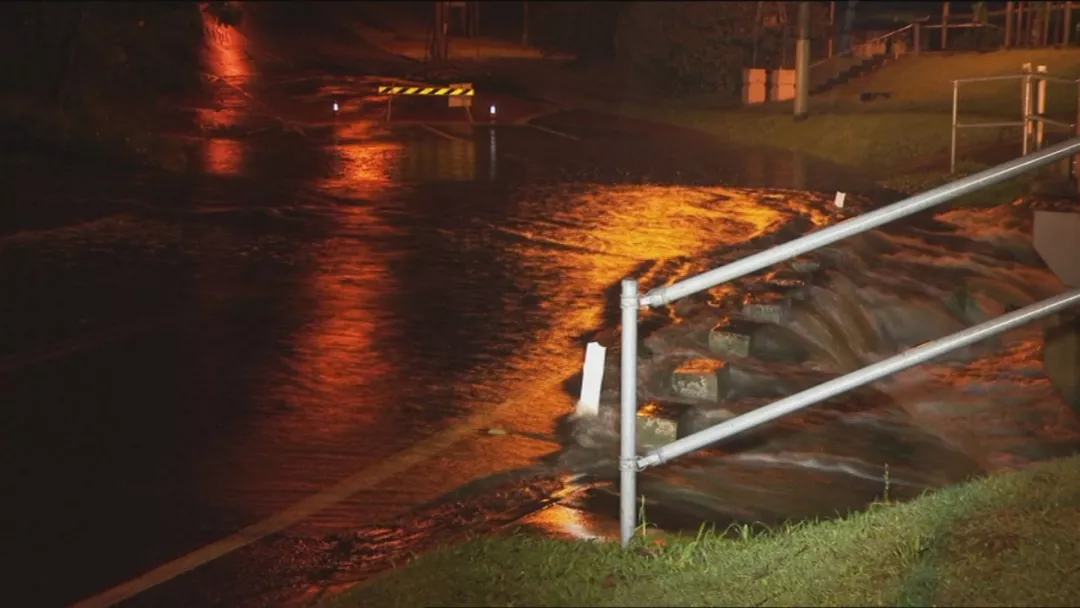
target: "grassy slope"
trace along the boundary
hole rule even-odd
[[[744,605],[1016,605],[1058,606],[1080,604],[1080,457],[1074,457],[940,491],[907,504],[883,504],[848,518],[798,526],[770,534],[734,538],[705,534],[693,539],[655,538],[625,553],[614,544],[550,541],[521,536],[481,540],[424,556],[409,567],[326,602],[328,607],[486,605]]]
[[[810,99],[811,118],[801,122],[792,121],[790,102],[731,109],[706,109],[709,104],[716,106],[716,99],[702,98],[670,102],[636,94],[632,102],[622,101],[634,88],[619,71],[607,68],[558,74],[538,75],[537,87],[574,105],[695,128],[736,143],[757,144],[800,150],[841,164],[863,168],[883,177],[929,164],[937,170],[947,165],[951,118],[952,79],[1017,74],[1024,62],[1047,65],[1052,76],[1080,78],[1080,49],[1011,51],[976,54],[906,56],[873,74]],[[961,92],[961,122],[1020,120],[1019,81],[963,85]],[[1001,141],[1015,146],[1019,154],[1019,128],[1003,129],[972,129],[962,132],[959,146],[964,151]],[[1047,115],[1071,123],[1076,115],[1075,91],[1064,85],[1049,85]],[[863,104],[858,100],[863,91],[888,91],[892,98]]]

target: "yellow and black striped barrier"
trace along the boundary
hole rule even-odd
[[[378,86],[378,93],[388,95],[405,95],[428,96],[474,96],[475,92],[474,88],[446,87],[429,87],[407,86]]]
[[[475,91],[471,83],[460,83],[441,86],[387,85],[377,86],[378,94],[387,96],[386,120],[389,121],[391,117],[393,98],[399,96],[446,97],[449,107],[462,107],[465,111],[468,121],[472,122],[471,109],[472,99],[475,95]]]

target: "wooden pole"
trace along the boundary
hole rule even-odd
[[[1003,46],[1006,50],[1011,47],[1013,43],[1014,27],[1013,19],[1014,7],[1014,2],[1010,1],[1006,3],[1005,14],[1005,21]]]
[[[941,50],[947,50],[948,30],[951,2],[943,2],[942,7],[941,42]]]
[[[1067,0],[1064,4],[1063,28],[1061,41],[1062,45],[1067,46],[1070,44],[1072,31],[1072,2]]]
[[[1010,1],[1006,3],[1004,17],[1005,15],[1004,27],[1003,48],[1007,49],[1011,47],[1012,43],[1013,27],[1012,16],[1014,3]]]

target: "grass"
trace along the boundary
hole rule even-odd
[[[1080,600],[1080,456],[1040,464],[1018,472],[983,479],[930,494],[905,504],[879,503],[867,511],[839,519],[788,526],[775,532],[752,533],[748,527],[727,536],[704,530],[694,538],[650,535],[636,539],[632,551],[621,551],[615,543],[557,541],[517,535],[483,539],[423,556],[409,566],[325,602],[327,608],[370,606],[470,606],[783,605],[996,605],[1075,606]]]
[[[942,180],[948,167],[953,79],[1019,74],[1023,63],[1048,66],[1050,75],[1070,79],[1080,78],[1080,49],[1042,49],[981,53],[908,55],[874,73],[811,98],[809,119],[795,122],[790,101],[731,109],[715,96],[667,100],[645,94],[617,70],[602,68],[540,75],[537,85],[577,106],[678,125],[706,132],[731,143],[769,146],[802,151],[850,167],[857,167],[882,180],[901,174],[936,172]],[[1019,121],[1021,104],[1019,81],[962,84],[960,100],[961,122]],[[977,162],[987,148],[1006,148],[1012,156],[1020,154],[1020,129],[1014,128],[962,129],[958,143],[960,158]],[[1075,86],[1049,84],[1047,116],[1071,123],[1077,114]],[[890,99],[863,103],[858,98],[865,91],[889,91]]]

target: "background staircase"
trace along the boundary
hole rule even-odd
[[[888,63],[891,57],[885,54],[876,54],[862,60],[854,65],[843,69],[834,75],[812,85],[810,91],[811,95],[823,93],[835,87],[846,83],[852,80],[869,74]]]

